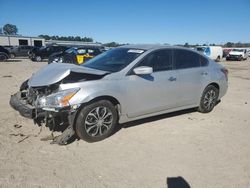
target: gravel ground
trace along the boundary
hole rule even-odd
[[[173,184],[184,182],[193,188],[245,188],[250,187],[250,57],[248,61],[240,62],[222,62],[229,70],[229,89],[227,94],[210,114],[202,114],[191,110],[159,116],[123,125],[119,131],[106,140],[96,143],[89,143],[79,140],[66,146],[50,145],[48,141],[40,141],[44,137],[50,135],[50,131],[46,128],[42,128],[42,132],[38,134],[41,129],[30,120],[23,118],[8,105],[10,96],[17,91],[21,83],[37,70],[46,65],[46,62],[37,63],[22,59],[0,63],[0,183],[0,187],[88,187],[104,188],[111,187],[144,187],[162,187],[175,188]],[[15,128],[16,124],[22,126]]]

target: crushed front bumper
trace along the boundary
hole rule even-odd
[[[18,111],[22,116],[27,118],[34,119],[38,118],[39,117],[43,117],[45,116],[45,112],[41,109],[38,109],[33,106],[29,104],[27,104],[26,100],[24,100],[21,96],[21,92],[19,92],[11,96],[10,100],[9,104],[10,102],[11,107]]]

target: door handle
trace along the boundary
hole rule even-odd
[[[172,81],[176,81],[176,77],[172,77],[172,76],[167,80]]]
[[[206,72],[202,72],[201,75],[206,76],[209,74]]]

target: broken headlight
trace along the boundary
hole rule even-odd
[[[69,100],[81,89],[79,88],[73,88],[75,89],[71,89],[63,90],[53,94],[39,98],[38,99],[36,103],[36,107],[41,108],[61,108],[66,107],[70,105]]]

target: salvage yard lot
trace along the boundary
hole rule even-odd
[[[229,70],[229,89],[226,95],[210,114],[203,114],[190,110],[160,116],[122,125],[120,130],[106,140],[95,143],[88,143],[81,140],[72,143],[66,146],[50,145],[48,141],[43,141],[39,139],[50,135],[50,131],[43,127],[39,135],[40,128],[30,120],[23,118],[8,105],[10,96],[18,90],[21,83],[29,77],[33,72],[46,65],[46,62],[38,63],[32,62],[26,59],[21,59],[14,62],[10,60],[4,63],[0,63],[0,164],[0,187],[110,187],[167,187],[167,180],[176,177],[182,177],[192,187],[233,188],[237,187],[242,188],[250,187],[250,59],[242,62],[222,62]]]

